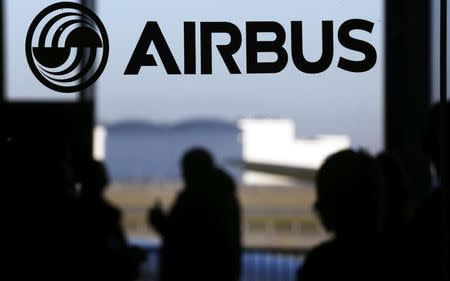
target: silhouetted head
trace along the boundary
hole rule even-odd
[[[197,184],[205,180],[205,177],[209,177],[214,167],[214,162],[212,157],[210,153],[206,149],[200,148],[194,148],[187,151],[183,156],[181,165],[182,169],[183,177],[187,185],[188,186]]]
[[[85,168],[85,172],[83,177],[82,188],[82,195],[87,196],[101,196],[107,186],[109,182],[107,171],[105,165],[101,162],[93,160],[89,161]]]
[[[345,150],[337,153],[328,158],[318,172],[316,179],[317,191],[317,201],[315,207],[320,217],[323,224],[327,230],[335,232],[339,235],[343,234],[375,232],[378,228],[379,194],[382,186],[380,172],[375,159],[368,154],[362,151]]]
[[[425,154],[429,157],[432,164],[436,170],[438,176],[440,176],[442,171],[441,170],[440,164],[441,150],[440,146],[441,142],[440,119],[440,104],[434,105],[430,111],[428,124],[427,129],[424,136],[424,141],[423,145]],[[450,103],[448,102],[445,104],[447,112],[447,117],[446,126],[447,136],[449,135],[450,117]],[[447,148],[447,161],[450,161],[450,152]]]

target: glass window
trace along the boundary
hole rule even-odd
[[[241,188],[240,194],[243,204],[244,241],[246,245],[309,246],[326,237],[312,211],[314,192],[310,171],[317,168],[331,150],[350,146],[366,148],[375,153],[383,149],[383,111],[384,27],[383,0],[363,1],[351,0],[341,1],[325,0],[313,2],[290,0],[264,1],[172,1],[149,2],[145,0],[125,1],[98,0],[97,11],[109,33],[111,51],[108,66],[97,85],[97,120],[106,130],[106,159],[115,187],[111,192],[111,198],[125,207],[125,219],[129,225],[145,224],[145,211],[152,200],[159,199],[165,204],[172,202],[180,183],[179,159],[185,150],[194,145],[202,145],[210,149],[219,163],[232,173]],[[184,22],[195,22],[196,46],[195,50],[197,75],[168,75],[154,44],[150,45],[147,54],[153,54],[158,66],[143,66],[137,75],[123,75],[148,20],[157,22],[179,68],[184,72]],[[246,21],[277,21],[286,33],[285,49],[288,55],[287,65],[281,72],[272,74],[247,74]],[[212,46],[212,75],[201,75],[200,22],[229,22],[237,26],[242,37],[242,44],[233,57],[241,74],[231,74],[215,46]],[[340,57],[356,61],[365,59],[364,54],[349,49],[339,42],[338,33],[342,25],[350,19],[363,19],[374,24],[371,32],[360,30],[350,32],[350,36],[369,43],[377,52],[377,63],[368,71],[360,73],[346,71],[338,67]],[[300,33],[291,29],[291,21],[302,21],[304,57],[310,62],[318,61],[322,53],[322,21],[332,21],[333,55],[331,65],[322,73],[310,74],[298,70],[294,64],[291,46],[292,38],[299,39]],[[276,166],[289,172],[289,168],[302,168],[306,179],[302,181],[289,179],[283,175],[263,173],[244,168],[244,164],[256,164],[256,168],[270,168]],[[155,238],[154,233],[147,227],[135,228],[129,227],[129,234]],[[213,34],[212,45],[229,44],[232,39],[228,34]],[[272,62],[278,58],[272,53],[260,53],[257,59],[262,62]],[[274,40],[275,34],[268,32],[257,34],[258,40]],[[274,234],[279,221],[283,222],[283,233]],[[291,188],[301,185],[307,188]]]
[[[440,0],[432,0],[432,11],[431,22],[432,30],[431,34],[432,38],[432,85],[432,102],[434,103],[439,102],[440,98],[440,36]],[[450,37],[450,30],[447,28],[447,41]],[[447,70],[447,81],[450,81],[450,72]],[[450,61],[450,58],[447,54],[447,66]],[[450,50],[449,46],[447,42],[447,49]],[[450,7],[447,7],[449,13],[450,11]],[[450,99],[447,95],[447,100],[450,100]]]

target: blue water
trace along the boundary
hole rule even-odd
[[[242,177],[239,168],[230,163],[241,159],[241,145],[239,141],[239,130],[234,126],[230,124],[211,125],[199,124],[187,126],[168,126],[162,127],[128,125],[108,128],[107,149],[106,161],[112,180],[118,182],[154,182],[175,181],[180,179],[179,162],[184,152],[188,149],[195,146],[202,146],[208,149],[213,153],[217,163],[222,166],[238,180]]]

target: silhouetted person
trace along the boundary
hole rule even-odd
[[[144,252],[136,248],[128,246],[126,239],[121,226],[121,212],[104,199],[103,195],[108,184],[108,178],[106,170],[102,162],[90,161],[86,166],[80,194],[79,204],[80,208],[80,236],[82,244],[80,256],[80,268],[85,276],[81,276],[86,280],[94,280],[127,281],[136,280],[138,276],[140,263],[145,259]]]
[[[303,265],[298,272],[298,280],[302,281],[317,280],[377,280],[377,265],[379,261],[377,252],[379,221],[379,198],[382,186],[380,172],[376,160],[364,152],[358,151],[346,150],[330,156],[319,170],[316,178],[317,198],[315,208],[324,227],[335,235],[332,239],[313,249],[307,256]]]
[[[6,259],[13,262],[12,267],[3,265],[5,270],[10,270],[14,267],[15,272],[5,279],[10,280],[76,280],[67,272],[71,272],[76,261],[75,256],[77,235],[73,173],[71,165],[67,158],[65,146],[29,138],[13,138],[7,146],[8,153],[2,154],[2,161],[7,160],[2,165],[2,188],[7,202],[3,205],[11,204],[7,210],[8,218],[3,225],[4,233],[12,231],[14,235],[5,240],[7,245],[14,247]]]
[[[240,214],[238,202],[235,195],[235,185],[231,177],[215,166],[212,157],[205,149],[196,148],[187,152],[184,156],[181,164],[185,186],[178,196],[169,214],[165,214],[157,204],[150,212],[150,223],[161,234],[163,242],[160,263],[160,279],[164,281],[187,280],[221,280],[225,281],[238,280],[240,273]]]
[[[411,228],[412,238],[409,246],[414,250],[416,257],[411,262],[411,266],[414,277],[424,280],[441,280],[448,278],[448,274],[450,270],[450,263],[448,255],[449,249],[449,224],[450,217],[448,195],[449,187],[439,184],[432,192],[423,205],[418,211]],[[435,105],[430,112],[428,127],[424,137],[424,150],[430,161],[430,162],[436,173],[438,181],[443,174],[449,175],[448,166],[446,171],[441,166],[441,157],[446,157],[448,164],[450,159],[448,149],[449,145],[447,142],[447,154],[444,155],[441,150],[440,111],[439,105]],[[449,135],[450,119],[448,113],[450,109],[450,105],[447,101],[446,105],[447,109],[446,134]],[[444,191],[448,197],[444,200]]]

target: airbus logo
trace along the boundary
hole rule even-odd
[[[29,66],[33,73],[40,82],[49,88],[59,92],[68,93],[81,91],[94,83],[101,75],[107,64],[109,53],[109,44],[107,32],[103,24],[94,12],[82,5],[70,2],[61,2],[48,7],[38,14],[31,24],[26,37],[26,55]]]
[[[335,49],[338,44],[351,51],[362,54],[362,59],[357,60],[340,56],[336,66],[344,71],[359,73],[371,70],[377,63],[377,51],[369,41],[356,38],[351,34],[355,31],[372,34],[374,23],[367,20],[355,18],[344,21],[337,29],[337,37],[334,33],[335,23],[329,20],[322,21],[322,45],[321,56],[315,61],[308,60],[304,54],[303,21],[294,21],[290,23],[290,35],[282,24],[274,21],[247,21],[243,31],[232,22],[183,22],[184,34],[181,38],[184,45],[184,60],[182,65],[176,60],[159,24],[155,21],[147,21],[125,69],[124,75],[138,75],[142,67],[159,67],[154,55],[158,55],[168,75],[208,75],[213,74],[213,52],[217,51],[230,74],[270,74],[282,72],[290,61],[301,73],[310,74],[322,73],[331,67],[335,57]],[[29,29],[26,40],[26,54],[30,68],[38,80],[47,87],[56,91],[68,93],[80,91],[90,86],[100,77],[106,66],[109,54],[108,34],[102,22],[93,11],[79,4],[68,2],[61,2],[45,8],[33,21]],[[231,38],[227,44],[213,44],[213,35],[221,34]],[[240,64],[233,56],[241,51],[246,53],[245,65]],[[270,53],[276,55],[273,61],[262,61],[258,59],[262,53]],[[262,40],[258,34],[274,34],[274,39]],[[156,53],[149,52],[151,44],[155,47]],[[285,47],[288,37],[290,41],[290,48]],[[200,53],[200,60],[196,57]]]

